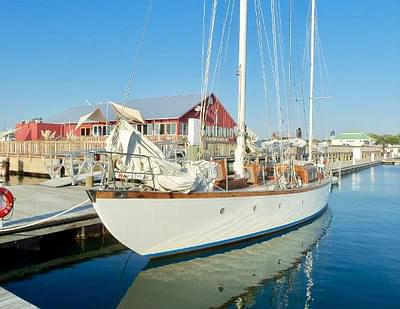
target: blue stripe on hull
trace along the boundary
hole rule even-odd
[[[188,253],[194,251],[198,251],[211,248],[216,247],[222,246],[250,239],[268,235],[276,232],[286,230],[306,222],[314,219],[318,217],[324,213],[328,205],[327,203],[323,208],[316,213],[312,215],[294,222],[277,227],[270,229],[242,236],[220,241],[213,242],[201,245],[185,248],[168,251],[163,252],[159,253],[145,255],[143,256],[150,258],[149,259],[181,254]]]

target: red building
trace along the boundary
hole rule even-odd
[[[136,124],[138,130],[139,130],[150,139],[154,141],[158,141],[169,140],[179,142],[187,140],[188,130],[188,122],[190,118],[199,119],[200,113],[201,96],[197,94],[193,95],[188,95],[164,97],[129,100],[125,106],[138,110],[144,118],[144,124]],[[39,120],[17,124],[16,140],[20,141],[25,140],[39,140],[43,139],[41,132],[48,130],[54,132],[55,137],[59,139],[63,139],[69,134],[73,134],[76,136],[103,136],[108,135],[115,123],[116,115],[112,109],[112,105],[108,102],[103,104],[81,106],[73,107],[55,116],[44,121]],[[206,136],[210,139],[226,142],[234,142],[234,132],[235,122],[216,95],[212,94],[208,97],[208,104],[206,120]],[[93,121],[89,120],[76,127],[82,117],[93,112],[99,108],[104,117],[104,121]]]

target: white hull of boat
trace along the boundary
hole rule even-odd
[[[296,277],[305,270],[307,277],[307,288],[303,291],[308,295],[303,297],[305,301],[311,298],[312,277],[312,251],[308,251],[310,247],[314,245],[324,234],[330,223],[331,215],[328,210],[319,218],[307,225],[279,237],[247,246],[243,248],[235,247],[231,250],[203,257],[197,255],[195,259],[185,260],[169,264],[157,263],[139,273],[118,306],[118,308],[235,308],[243,308],[247,306],[229,306],[229,302],[235,302],[240,299],[252,301],[257,294],[257,288],[264,282],[278,276],[280,284],[276,285],[274,289],[280,299],[289,292],[291,285],[282,282],[293,282]],[[303,268],[295,267],[307,249],[309,257],[307,267]],[[282,272],[291,268],[291,271]]]
[[[323,211],[327,205],[330,192],[331,184],[328,182],[314,188],[279,194],[267,192],[263,195],[252,192],[243,192],[241,196],[228,196],[224,192],[210,193],[204,193],[206,197],[186,198],[137,198],[105,198],[97,197],[93,204],[101,220],[114,237],[127,247],[144,256],[155,257],[193,251],[226,244],[275,232],[295,226],[313,218]]]

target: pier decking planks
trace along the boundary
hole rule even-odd
[[[341,175],[343,175],[358,171],[362,169],[363,169],[375,166],[380,165],[382,164],[382,160],[375,160],[377,161],[358,162],[360,163],[353,164],[350,162],[340,167],[338,167],[332,168],[332,174],[336,176]]]
[[[32,238],[65,230],[83,227],[100,223],[100,221],[89,200],[84,187],[80,186],[73,187],[55,188],[46,187],[38,185],[16,185],[7,187],[16,198],[13,213],[11,219],[3,222],[3,229],[0,229],[0,244],[8,243],[18,241],[23,239]],[[47,219],[61,212],[74,206],[78,205],[86,200],[86,202],[71,212],[36,225],[14,231],[9,231],[7,229],[38,222],[40,220]]]
[[[28,302],[17,296],[5,289],[0,287],[0,308],[7,309],[14,309],[35,308],[39,308]]]

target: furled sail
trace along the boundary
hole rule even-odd
[[[184,162],[183,166],[166,160],[161,150],[125,120],[121,119],[119,125],[118,134],[115,128],[107,140],[106,150],[110,152],[115,152],[122,153],[115,163],[117,169],[121,172],[141,180],[148,186],[155,186],[154,189],[162,191],[178,191],[187,193],[194,191],[211,191],[213,188],[213,182],[217,176],[217,167],[215,163],[206,161],[190,161]],[[118,135],[114,139],[114,134]]]

